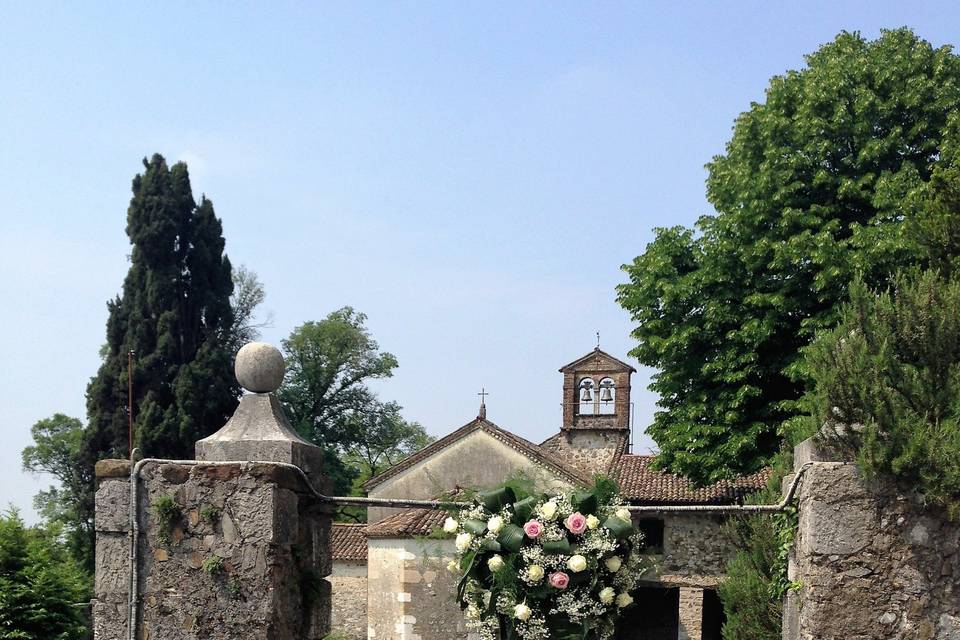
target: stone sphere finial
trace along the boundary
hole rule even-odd
[[[259,342],[249,342],[238,351],[235,361],[235,374],[240,385],[248,391],[255,393],[269,393],[275,391],[281,384],[284,376],[285,366],[283,356],[277,348],[267,343]]]

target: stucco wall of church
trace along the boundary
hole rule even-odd
[[[369,543],[369,567],[368,612],[369,638],[399,640],[455,640],[469,637],[459,608],[454,599],[456,577],[445,570],[446,563],[455,555],[451,541],[409,539],[371,539]]]
[[[368,623],[368,638],[379,640],[383,639],[412,640],[404,619],[405,611],[405,602],[403,578],[408,552],[405,545],[410,541],[393,539],[370,539],[368,543],[368,582],[367,601]]]
[[[383,482],[369,491],[369,497],[387,498],[431,499],[459,485],[469,487],[486,487],[499,484],[505,477],[518,470],[526,470],[532,476],[559,487],[568,486],[557,482],[554,476],[525,456],[485,432],[476,431],[436,453],[428,459]],[[403,509],[372,507],[368,509],[368,522],[376,522]]]

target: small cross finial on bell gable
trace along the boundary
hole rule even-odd
[[[481,397],[481,403],[478,415],[478,419],[482,420],[486,419],[485,397],[490,394],[482,387],[481,391],[477,395]]]

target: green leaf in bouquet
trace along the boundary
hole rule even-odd
[[[621,540],[625,539],[631,535],[634,531],[633,524],[616,516],[610,516],[604,521],[603,526],[611,531],[616,539]]]
[[[528,496],[528,497],[514,503],[513,508],[514,514],[512,520],[514,523],[521,526],[527,522],[531,517],[538,500],[537,496]]]
[[[593,571],[587,570],[576,572],[568,571],[569,581],[569,585],[578,585],[590,583],[592,578]]]
[[[493,539],[485,539],[481,544],[480,549],[485,552],[489,552],[498,553],[501,551],[501,544],[497,540]]]
[[[467,581],[476,566],[477,552],[473,550],[463,555],[460,560],[460,569],[462,574],[457,586],[457,594],[458,600],[463,601],[466,588]]]
[[[497,540],[502,548],[510,552],[515,553],[519,551],[524,541],[524,533],[523,529],[515,524],[506,524],[498,535]]]
[[[512,504],[515,500],[515,495],[513,491],[510,487],[501,487],[489,491],[478,493],[477,498],[487,511],[496,514],[505,506]]]
[[[485,521],[474,519],[468,519],[463,524],[464,529],[475,536],[482,535],[486,530],[487,526]]]
[[[571,497],[571,503],[575,510],[579,511],[583,515],[595,514],[597,509],[598,503],[596,495],[592,492],[575,492]]]
[[[570,554],[571,548],[569,540],[565,537],[558,540],[547,540],[542,543],[542,547],[545,553],[552,554]]]

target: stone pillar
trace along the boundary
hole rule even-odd
[[[927,640],[960,638],[960,598],[956,597],[960,577],[960,525],[942,509],[883,477],[866,479],[854,463],[828,461],[832,452],[806,441],[795,448],[794,460],[797,467],[810,462],[797,495],[799,507],[798,527],[789,576],[802,587],[788,596],[784,614],[783,639],[856,638],[860,640]]]
[[[231,420],[215,434],[197,443],[197,462],[143,461],[136,479],[135,527],[130,527],[130,469],[128,461],[98,462],[96,599],[94,603],[95,640],[128,640],[131,541],[136,530],[134,619],[135,637],[141,640],[207,639],[212,640],[321,640],[329,631],[330,609],[330,540],[331,507],[317,499],[315,491],[326,492],[321,450],[295,435],[272,393],[283,378],[283,361],[277,349],[253,342],[237,354],[236,377],[248,391]]]
[[[681,587],[679,595],[679,615],[678,640],[701,640],[702,636],[703,604],[703,589],[694,587]]]
[[[124,640],[130,636],[127,625],[129,601],[130,571],[130,492],[129,479],[131,464],[126,460],[103,460],[96,463],[95,474],[97,481],[95,520],[96,541],[95,548],[95,573],[94,596],[92,607],[95,639],[100,640]]]

